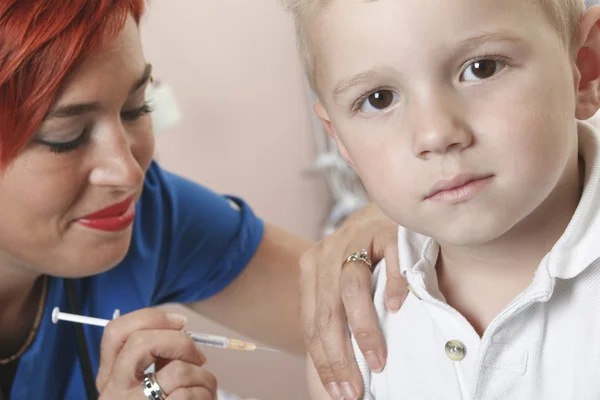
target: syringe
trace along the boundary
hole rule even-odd
[[[260,347],[253,343],[221,336],[198,333],[187,331],[183,331],[191,337],[194,342],[200,345],[234,350],[251,351],[261,350],[279,352],[279,350],[264,347]],[[62,312],[58,307],[54,307],[52,315],[52,322],[56,324],[59,320],[104,327],[110,322],[110,320],[90,317]],[[113,319],[121,315],[117,309],[113,315]]]
[[[186,332],[197,344],[202,345],[223,348],[234,350],[252,351],[259,350],[271,351],[278,352],[278,350],[264,347],[260,347],[253,343],[221,336],[197,333],[186,331]]]

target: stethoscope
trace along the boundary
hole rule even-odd
[[[92,366],[83,329],[81,324],[73,324],[76,335],[78,359],[79,359],[83,377],[86,396],[88,400],[94,400],[98,399],[98,393],[96,389]],[[80,307],[78,298],[73,280],[68,279],[64,279],[65,289],[67,297],[67,305],[69,310],[74,313],[80,314]],[[4,400],[4,395],[0,389],[0,400]]]
[[[98,400],[98,393],[96,388],[92,365],[82,324],[72,324],[75,330],[78,358],[83,378],[87,400]],[[64,279],[64,283],[67,300],[67,307],[71,313],[81,315],[81,310],[78,297],[76,292],[74,280],[68,279]]]

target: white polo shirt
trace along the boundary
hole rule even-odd
[[[384,307],[385,264],[381,262],[374,274],[374,303],[388,348],[387,366],[382,373],[371,373],[353,337],[354,349],[365,384],[365,399],[422,400],[501,400],[600,400],[600,211],[600,136],[589,124],[579,123],[579,151],[586,164],[585,188],[579,205],[566,231],[538,267],[531,285],[494,318],[481,339],[464,316],[439,299],[435,268],[439,247],[434,239],[399,229],[399,253],[402,272],[407,278],[412,290],[398,313],[388,313]]]

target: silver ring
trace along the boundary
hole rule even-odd
[[[142,384],[143,392],[145,396],[146,396],[148,400],[163,400],[166,398],[163,393],[156,379],[156,375],[153,373],[148,373],[144,376],[144,380]]]

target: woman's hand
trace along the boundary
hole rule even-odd
[[[362,379],[354,358],[347,325],[349,324],[360,348],[372,370],[377,372],[383,369],[386,363],[387,351],[378,323],[372,300],[371,285],[371,272],[365,264],[354,262],[344,265],[346,258],[351,254],[366,248],[374,265],[384,257],[387,265],[387,283],[385,291],[385,305],[391,311],[397,311],[406,297],[407,289],[406,282],[400,273],[397,244],[398,226],[373,205],[369,205],[353,215],[334,233],[303,255],[300,262],[301,272],[300,284],[302,328],[304,339],[321,381],[333,399],[358,399],[363,393]]]
[[[110,322],[105,328],[101,346],[101,360],[96,382],[101,400],[146,400],[142,387],[144,371],[154,363],[156,368],[156,379],[165,397],[169,400],[185,399],[216,400],[217,383],[215,377],[202,367],[206,360],[191,338],[185,332],[181,331],[186,321],[184,316],[177,314],[166,314],[158,310],[148,308],[122,316]]]

